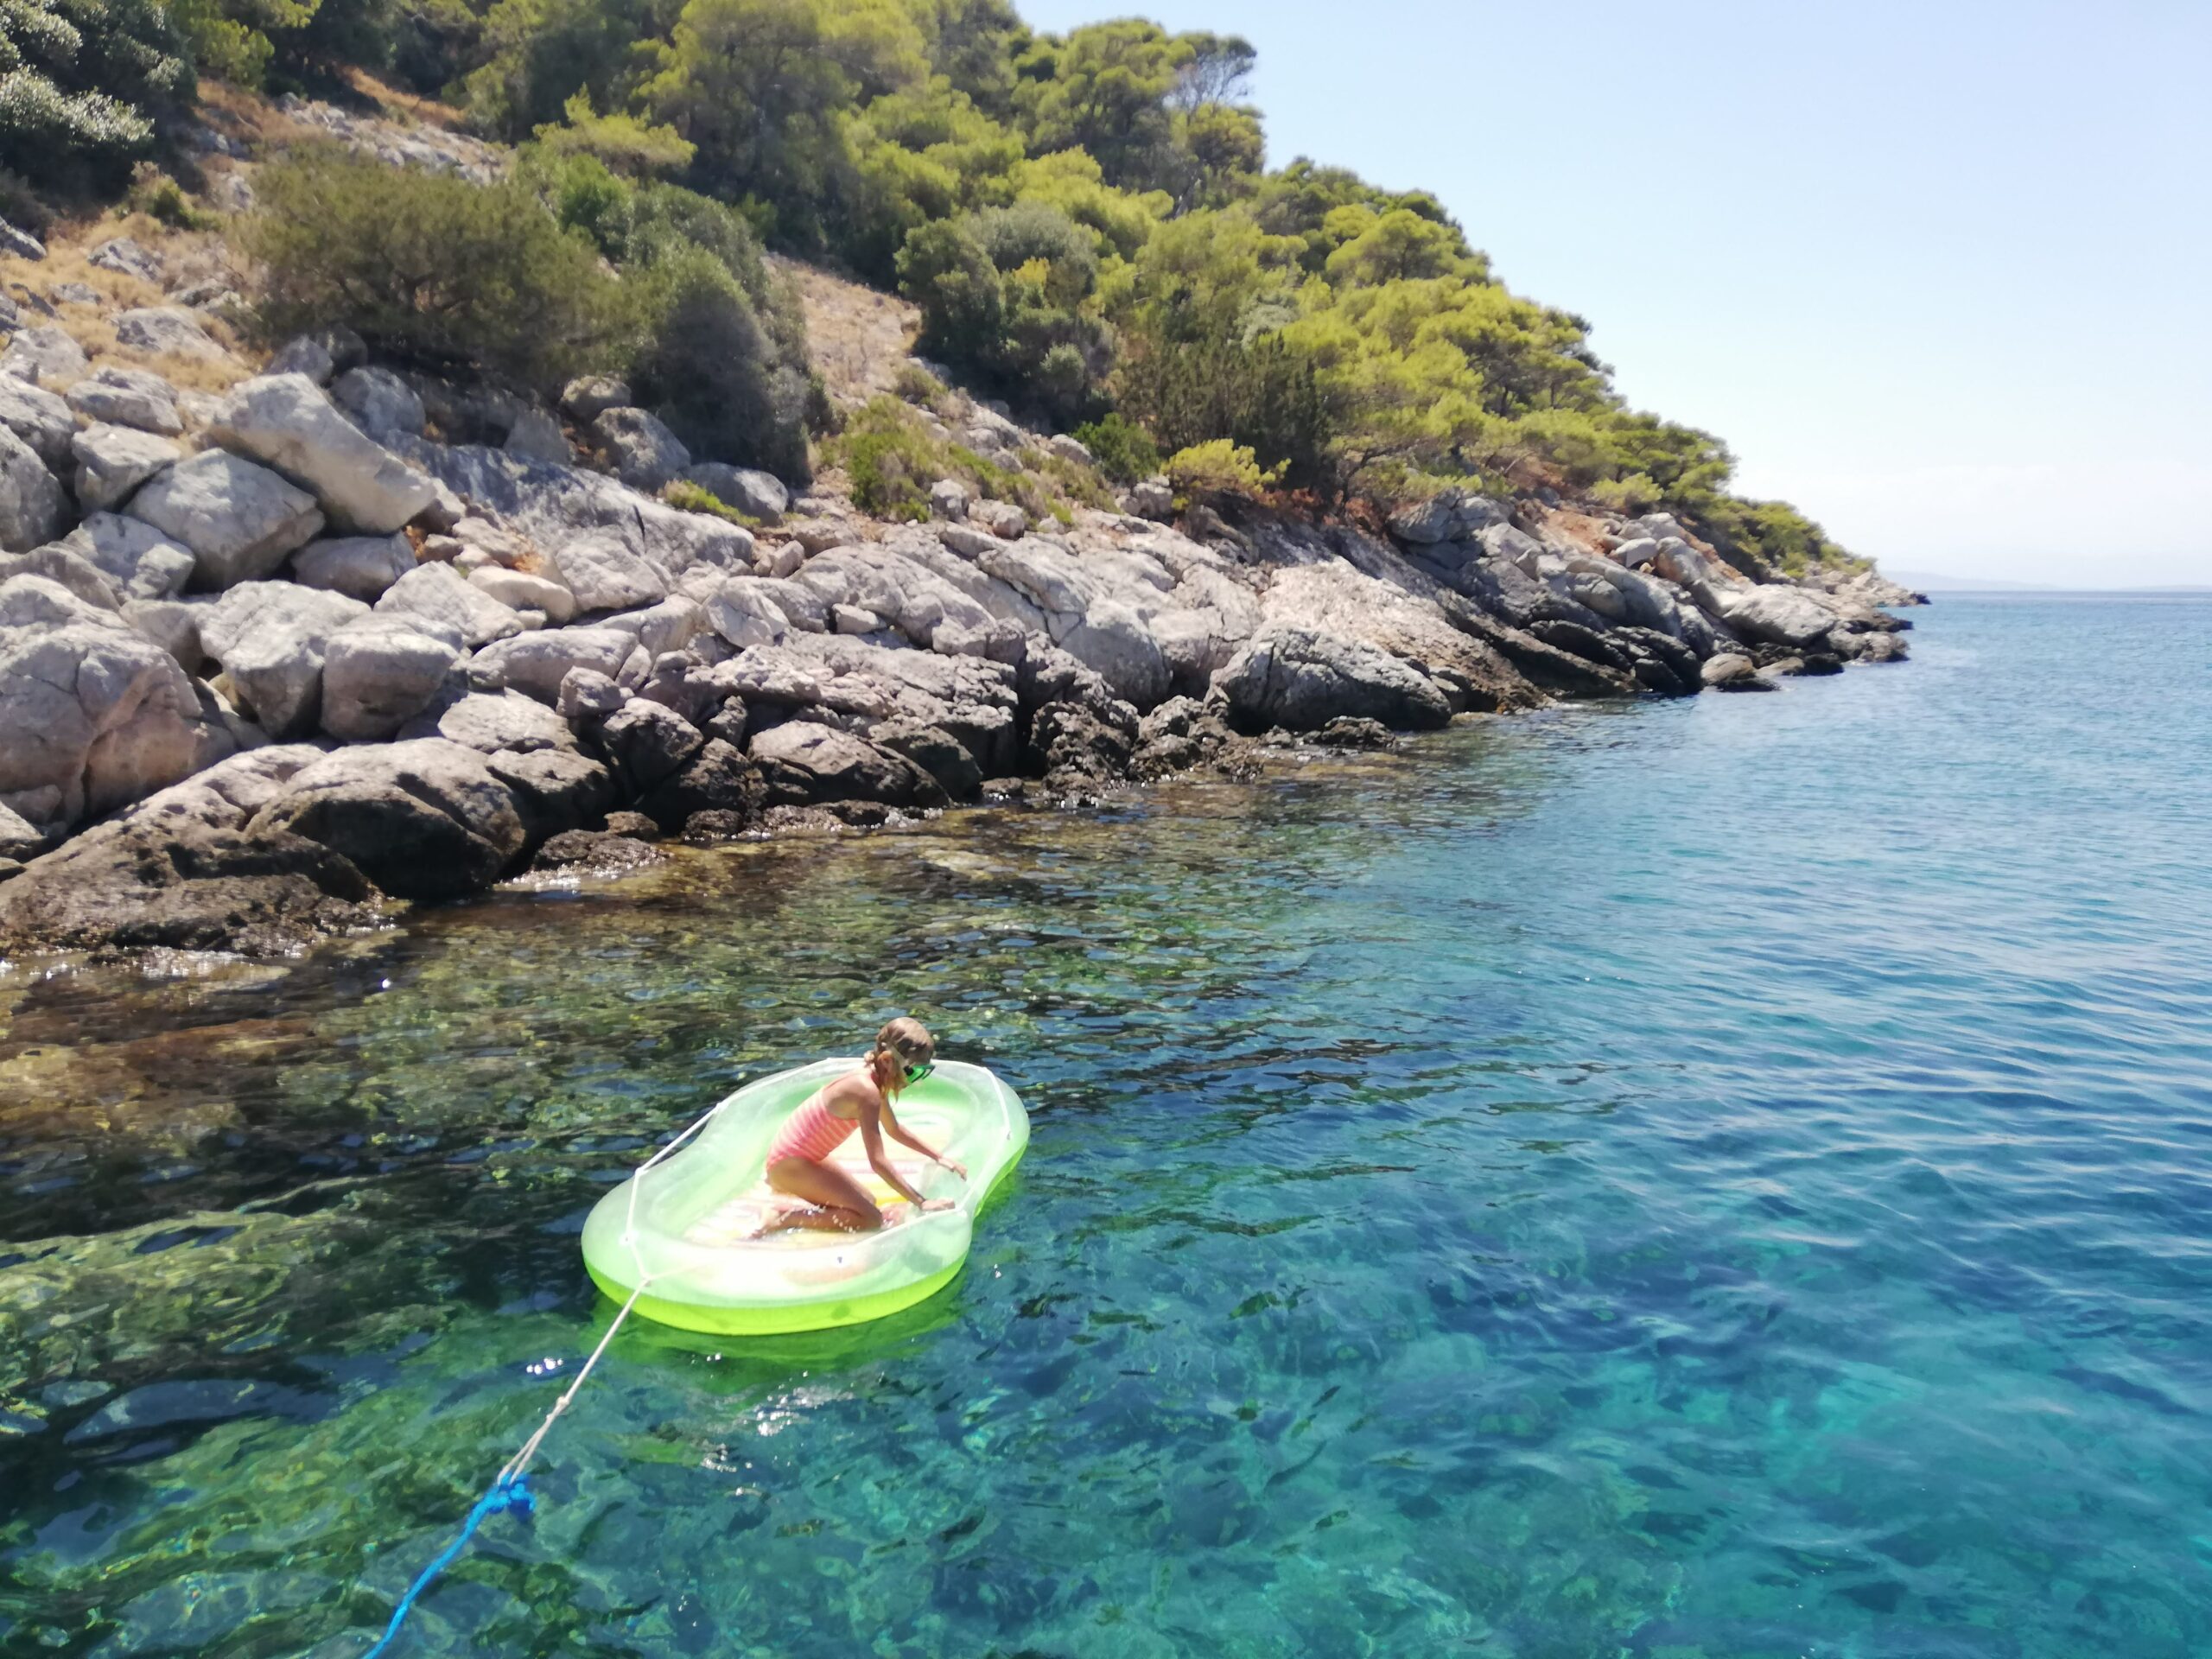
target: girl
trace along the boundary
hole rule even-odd
[[[917,1020],[899,1017],[882,1027],[861,1067],[825,1084],[799,1107],[773,1140],[766,1154],[766,1178],[773,1190],[803,1199],[814,1208],[790,1211],[764,1225],[760,1236],[793,1228],[830,1231],[870,1232],[885,1224],[882,1213],[855,1179],[827,1160],[857,1126],[872,1169],[889,1185],[923,1212],[951,1209],[950,1199],[926,1200],[899,1174],[883,1150],[884,1134],[966,1180],[966,1171],[904,1129],[893,1112],[893,1098],[933,1070],[933,1039]]]

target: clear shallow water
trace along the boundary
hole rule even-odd
[[[2211,1651],[2212,906],[2202,874],[2212,815],[2212,602],[1956,599],[1918,614],[1915,663],[1745,696],[1471,724],[1392,760],[1141,798],[1106,819],[980,815],[917,834],[717,855],[589,897],[500,898],[296,967],[170,979],[0,980],[0,1654],[356,1655],[603,1326],[575,1241],[594,1197],[737,1077],[841,1047],[901,1007],[1016,1083],[1034,1115],[1032,1155],[948,1294],[878,1327],[746,1346],[629,1329],[547,1448],[534,1529],[500,1518],[411,1622],[407,1653],[816,1655],[2183,1656]]]

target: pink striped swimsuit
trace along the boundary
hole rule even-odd
[[[819,1090],[795,1111],[770,1144],[764,1166],[772,1166],[781,1159],[796,1157],[817,1164],[824,1163],[859,1126],[857,1120],[837,1117],[827,1106]]]

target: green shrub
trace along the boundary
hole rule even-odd
[[[189,102],[195,89],[182,38],[155,0],[0,0],[0,163],[43,185],[118,184],[129,162],[151,148],[158,118]]]
[[[1178,497],[1191,499],[1232,495],[1255,497],[1274,481],[1274,474],[1262,471],[1251,448],[1217,438],[1179,451],[1166,461],[1166,473]]]
[[[1132,484],[1160,472],[1161,455],[1149,432],[1118,411],[1110,412],[1100,420],[1077,427],[1072,435],[1090,449],[1098,470],[1108,478],[1122,484]]]
[[[758,529],[761,521],[728,505],[711,491],[686,480],[677,480],[664,486],[660,498],[668,505],[680,510],[712,515],[749,529]]]
[[[1036,522],[1049,517],[1071,523],[1069,500],[1109,505],[1095,479],[1071,463],[1058,463],[1069,476],[1064,478],[1046,461],[1047,476],[1063,486],[1057,492],[1046,479],[1018,469],[1003,467],[962,445],[935,436],[915,410],[893,395],[878,396],[849,419],[842,432],[827,445],[827,453],[846,470],[854,501],[864,511],[880,518],[920,521],[930,518],[929,487],[940,478],[961,479],[985,498],[1017,503]]]
[[[555,388],[573,372],[608,360],[624,298],[586,238],[562,229],[525,186],[514,181],[484,186],[388,164],[318,144],[264,168],[256,182],[259,208],[245,229],[242,243],[262,267],[257,321],[270,338],[327,325],[353,327],[378,354],[437,367],[487,369],[536,387]]]
[[[785,480],[803,482],[811,477],[805,428],[810,391],[802,359],[785,355],[768,333],[744,288],[722,261],[702,246],[688,244],[668,251],[627,280],[636,289],[640,330],[627,369],[639,403],[653,410],[696,453],[770,471]]]
[[[175,180],[149,162],[142,162],[133,169],[131,187],[124,202],[124,211],[143,213],[172,229],[204,232],[219,229],[222,220],[218,214],[194,206]]]
[[[943,415],[950,399],[950,391],[938,378],[916,364],[910,361],[901,364],[894,373],[893,385],[893,393],[905,401]]]

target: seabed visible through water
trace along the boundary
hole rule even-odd
[[[410,1622],[407,1653],[1162,1656],[1170,1655],[2192,1656],[2212,1650],[2212,1542],[2206,1540],[2212,902],[2202,880],[2212,690],[2166,671],[2199,647],[2212,604],[1951,600],[1917,617],[1916,661],[1752,697],[1578,709],[1465,725],[1390,757],[1136,794],[1102,814],[961,813],[907,831],[716,849],[610,886],[504,894],[286,963],[0,975],[0,1655],[357,1655],[604,1327],[575,1241],[594,1198],[737,1080],[853,1046],[906,1010],[1020,1090],[1033,1115],[1032,1150],[950,1291],[880,1325],[745,1343],[629,1325],[539,1460],[535,1526],[498,1518]]]

